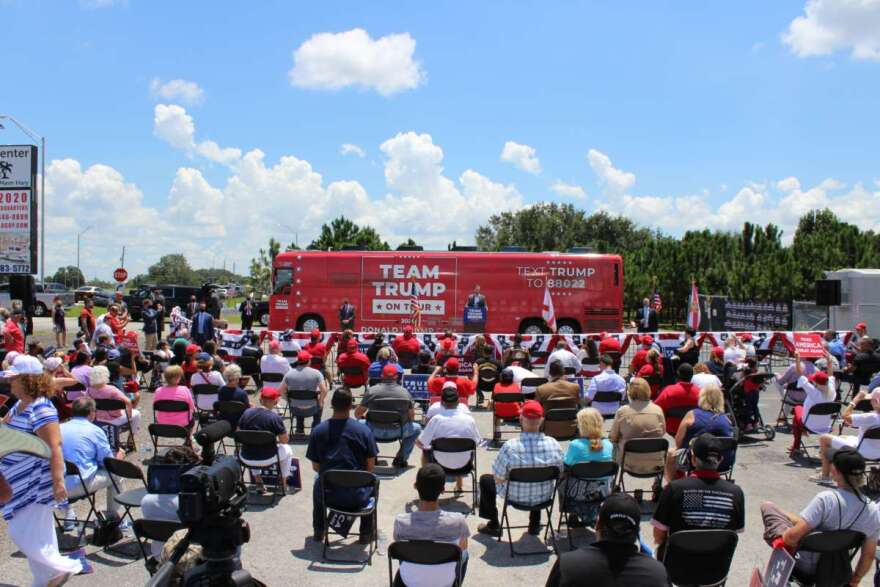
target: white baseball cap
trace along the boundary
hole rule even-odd
[[[4,371],[0,372],[0,378],[10,378],[22,375],[41,375],[43,372],[43,366],[37,358],[29,355],[19,355],[14,361],[10,368]]]

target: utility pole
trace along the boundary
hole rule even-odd
[[[126,246],[124,244],[122,248],[122,253],[120,263],[120,267],[124,268],[125,250]]]
[[[92,224],[81,231],[77,233],[77,238],[76,245],[77,243],[76,261],[76,265],[77,269],[81,272],[80,263],[80,240],[82,236],[94,226]]]

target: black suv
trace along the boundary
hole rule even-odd
[[[160,289],[165,299],[165,316],[169,315],[172,308],[178,305],[183,312],[194,294],[198,301],[206,300],[214,286],[207,285],[203,286],[161,285],[144,285],[123,298],[127,305],[129,313],[132,319],[137,321],[141,320],[142,301],[156,289]]]

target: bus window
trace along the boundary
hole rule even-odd
[[[275,272],[275,281],[273,293],[276,295],[283,294],[285,289],[288,289],[292,283],[293,275],[293,270],[289,268],[278,268]]]

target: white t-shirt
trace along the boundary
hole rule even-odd
[[[721,385],[722,387],[720,379],[716,375],[709,373],[698,373],[693,375],[691,382],[697,387],[701,389],[708,385],[713,384],[717,385],[720,389]]]
[[[479,445],[482,439],[473,417],[457,410],[445,410],[432,418],[419,436],[419,441],[424,448],[430,450],[432,441],[436,438],[471,438]],[[470,459],[471,453],[445,453],[434,451],[433,455],[435,460],[443,466],[449,469],[459,469],[467,465]]]
[[[736,346],[730,346],[725,349],[724,354],[724,361],[727,362],[737,364],[742,363],[745,359],[747,353],[745,349],[742,349]]]
[[[830,397],[826,397],[821,390],[808,381],[807,376],[801,376],[798,380],[798,387],[802,389],[806,395],[803,406],[803,410],[804,418],[807,419],[807,415],[812,407],[817,404],[833,402],[835,398],[834,394],[831,390],[836,389],[836,385],[834,377],[829,377],[827,386]],[[831,416],[824,416],[811,415],[805,423],[813,433],[829,433],[831,430]]]
[[[280,355],[269,354],[261,356],[260,369],[261,373],[275,373],[286,374],[291,368],[287,357]]]
[[[865,432],[869,429],[880,426],[880,415],[876,412],[870,412],[866,413],[854,413],[852,416],[852,422],[853,426],[859,429],[858,440],[855,446],[858,446],[858,442],[862,442],[858,451],[867,459],[880,459],[880,441],[876,440],[868,440],[862,441]]]
[[[549,355],[546,363],[548,366],[552,363],[556,361],[560,362],[564,368],[569,368],[574,369],[575,373],[581,372],[581,362],[575,354],[566,349],[558,349]]]
[[[454,411],[443,406],[442,402],[437,401],[431,404],[425,415],[425,420],[430,421],[433,417],[441,414],[450,416],[457,412],[461,414],[470,415],[470,411],[467,405],[463,403],[459,403]]]
[[[529,370],[519,366],[512,365],[505,368],[513,371],[514,377],[514,382],[517,384],[521,384],[522,380],[528,378],[535,378],[540,376]]]

